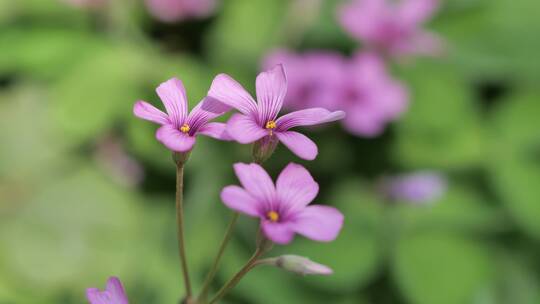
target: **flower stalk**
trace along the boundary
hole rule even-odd
[[[198,298],[198,302],[204,303],[208,295],[211,283],[217,272],[219,264],[234,230],[237,221],[239,216],[239,212],[234,212],[232,216],[219,249],[211,269],[208,274],[203,284],[203,287],[201,293]]]
[[[179,254],[185,289],[186,294],[186,298],[188,302],[192,295],[191,285],[189,275],[187,259],[185,251],[184,226],[183,196],[183,182],[184,164],[188,157],[183,157],[175,154],[174,156],[176,163],[176,211],[177,233],[178,246],[179,250]]]

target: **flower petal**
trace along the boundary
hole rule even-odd
[[[156,133],[156,138],[161,142],[169,149],[176,152],[185,152],[190,151],[195,143],[195,136],[190,136],[182,132],[170,124],[166,124],[159,128]]]
[[[228,134],[227,129],[227,125],[224,123],[211,122],[204,125],[198,130],[196,134],[200,134],[204,135],[220,140],[228,141],[232,140],[232,137]]]
[[[109,304],[110,302],[109,292],[101,292],[99,289],[95,288],[89,288],[86,290],[86,294],[88,301],[92,304]]]
[[[219,74],[214,79],[208,92],[208,96],[215,98],[221,102],[230,106],[247,115],[255,115],[257,112],[257,107],[255,102],[249,93],[241,85],[228,75],[224,74]]]
[[[334,240],[338,235],[343,225],[344,217],[342,213],[335,208],[329,206],[315,205],[307,207],[299,213],[294,220],[292,225],[295,232],[313,240],[325,242]]]
[[[301,209],[311,203],[318,193],[319,187],[310,174],[307,169],[300,165],[291,162],[280,174],[276,182],[276,186],[277,194],[281,203],[284,204],[289,212],[294,212]]]
[[[438,7],[440,1],[436,0],[409,0],[401,2],[398,10],[396,19],[403,23],[406,27],[412,27],[417,26],[431,17]]]
[[[337,111],[331,112],[323,108],[313,108],[292,112],[281,117],[276,121],[277,129],[279,131],[285,131],[291,128],[298,126],[308,126],[330,122],[342,119],[345,117],[345,112],[341,111]]]
[[[234,170],[244,189],[254,197],[260,203],[265,204],[269,207],[275,200],[275,188],[271,178],[265,170],[260,165],[253,163],[249,164],[237,163],[234,166]]]
[[[217,99],[207,96],[193,108],[186,121],[186,122],[190,127],[193,132],[197,131],[209,121],[221,115],[230,110],[230,107],[218,101]]]
[[[243,144],[246,144],[254,142],[263,137],[269,135],[268,131],[264,129],[257,124],[252,117],[236,113],[231,117],[227,123],[227,131],[229,135],[237,141]]]
[[[107,282],[107,291],[109,291],[111,295],[111,303],[118,304],[128,304],[128,300],[124,289],[121,282],[120,281],[117,277],[111,277]]]
[[[161,125],[170,123],[167,115],[163,112],[152,105],[144,101],[137,101],[133,107],[133,111],[134,115],[138,117]]]
[[[241,213],[252,216],[256,217],[260,216],[260,211],[258,211],[263,209],[258,200],[257,200],[242,188],[238,186],[228,186],[223,189],[221,193],[221,198],[225,205],[229,208]]]
[[[282,64],[278,64],[273,68],[268,71],[263,72],[258,75],[256,81],[256,89],[258,105],[259,122],[265,123],[271,120],[275,120],[282,107],[287,90],[287,81],[284,68]]]
[[[289,243],[293,240],[294,236],[294,231],[289,223],[270,222],[270,221],[263,220],[262,225],[262,230],[266,237],[275,243],[284,245]]]
[[[177,127],[183,124],[188,112],[186,92],[182,81],[176,78],[172,78],[167,81],[159,85],[156,91],[163,103],[169,116],[170,121]]]
[[[306,160],[311,160],[315,159],[318,153],[318,149],[315,143],[303,134],[293,131],[288,131],[286,132],[276,132],[274,133],[282,143],[286,146],[295,154],[299,157]]]

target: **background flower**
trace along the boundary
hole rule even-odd
[[[187,19],[201,18],[206,17],[212,14],[216,8],[217,2],[216,0],[145,0],[146,5],[150,13],[160,21],[171,23]]]

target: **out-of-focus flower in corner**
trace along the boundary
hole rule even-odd
[[[98,9],[103,7],[110,1],[108,0],[62,0],[63,2],[76,7],[88,9]]]
[[[145,0],[146,5],[151,15],[162,22],[173,23],[188,19],[195,19],[208,17],[215,11],[217,4],[217,0]]]
[[[446,178],[442,174],[431,171],[419,171],[417,172],[387,177],[384,177],[380,182],[379,189],[386,198],[393,200],[406,201],[414,203],[430,203],[436,201],[444,195],[448,187]]]
[[[263,63],[264,67],[281,63],[287,66],[289,89],[284,106],[293,109],[309,107],[321,107],[331,110],[343,109],[347,114],[342,122],[346,129],[354,135],[365,137],[373,137],[381,134],[388,123],[398,118],[408,107],[408,92],[404,85],[391,77],[388,73],[384,62],[381,57],[372,52],[362,52],[355,55],[352,59],[348,59],[337,53],[325,52],[311,52],[303,54],[295,54],[291,52],[281,50],[269,54]]]
[[[110,277],[107,282],[106,289],[103,291],[101,291],[97,288],[88,288],[86,292],[87,298],[90,304],[128,304],[128,299],[122,284],[120,280],[116,277]]]
[[[156,138],[169,149],[175,152],[186,152],[191,151],[195,143],[197,135],[203,135],[222,140],[231,140],[225,130],[226,126],[224,123],[208,122],[231,109],[222,103],[210,97],[206,97],[196,106],[192,110],[188,116],[188,103],[185,89],[180,79],[172,78],[159,86],[156,90],[166,109],[167,114],[156,108],[152,105],[144,101],[139,101],[135,103],[133,110],[135,116],[161,125],[156,134]]]
[[[436,56],[442,54],[442,40],[435,34],[422,29],[423,24],[430,19],[438,7],[438,0],[401,0],[397,1],[385,0],[352,0],[340,7],[338,14],[339,20],[344,29],[353,37],[376,49],[398,57],[418,54]]]
[[[352,133],[359,136],[372,137],[379,135],[383,132],[387,124],[399,118],[403,112],[407,109],[408,103],[408,92],[405,86],[397,80],[391,77],[386,70],[385,64],[381,57],[372,52],[366,52],[362,53],[358,53],[347,66],[347,75],[345,83],[345,87],[343,91],[344,95],[341,100],[342,106],[346,110],[347,116],[343,122],[346,129]]]
[[[260,140],[270,142],[277,140],[286,146],[299,157],[308,160],[314,160],[319,150],[315,143],[306,136],[298,132],[293,131],[289,129],[300,126],[310,126],[339,120],[345,117],[345,113],[341,111],[332,112],[323,108],[312,108],[296,111],[277,118],[282,107],[287,91],[287,80],[283,65],[278,65],[269,70],[261,73],[256,78],[257,103],[251,96],[239,83],[226,74],[219,74],[214,80],[209,91],[208,96],[216,99],[242,112],[233,115],[227,123],[227,133],[234,139],[243,144],[253,143]]]
[[[309,205],[318,193],[319,187],[310,174],[305,168],[297,164],[291,163],[280,173],[275,185],[265,170],[258,164],[248,164],[238,163],[234,165],[235,172],[243,187],[231,185],[224,188],[221,193],[222,200],[226,206],[238,212],[254,217],[260,218],[262,231],[267,238],[278,244],[286,244],[292,241],[296,232],[297,233],[316,241],[326,242],[334,240],[338,235],[344,220],[343,214],[333,207],[320,205]]]

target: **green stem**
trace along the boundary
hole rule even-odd
[[[234,212],[223,239],[219,248],[218,253],[215,259],[211,269],[206,278],[203,285],[203,288],[199,297],[198,296],[198,300],[202,302],[206,301],[210,285],[218,269],[219,264],[224,252],[231,237],[235,226],[237,221],[239,217],[239,212]]]
[[[192,294],[187,261],[185,250],[184,229],[183,224],[184,220],[183,203],[183,178],[184,166],[182,162],[178,162],[176,168],[176,212],[177,230],[177,234],[179,253],[182,271],[186,294],[186,298],[189,302]]]
[[[223,298],[228,291],[235,287],[238,282],[254,267],[258,259],[265,253],[264,249],[258,247],[255,252],[252,256],[240,270],[221,288],[213,299],[208,304],[212,304],[216,303]]]

